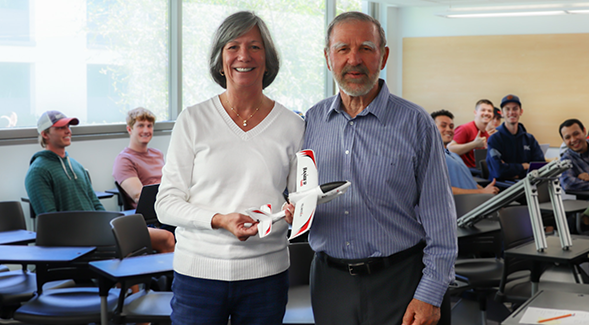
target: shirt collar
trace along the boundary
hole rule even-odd
[[[386,104],[390,94],[386,83],[383,79],[379,79],[378,81],[380,89],[379,93],[367,107],[361,112],[356,116],[365,116],[371,114],[375,116],[380,122],[384,123],[384,116],[386,112]],[[334,98],[329,108],[326,112],[324,119],[326,121],[330,118],[335,114],[341,114],[349,118],[349,116],[343,112],[341,105],[341,94],[338,93]]]

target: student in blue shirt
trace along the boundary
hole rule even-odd
[[[495,179],[484,188],[476,183],[473,178],[470,171],[461,158],[455,153],[448,150],[447,145],[452,141],[454,134],[454,123],[453,121],[454,115],[450,112],[446,110],[439,110],[431,114],[441,135],[445,148],[445,156],[449,174],[453,194],[463,194],[484,193],[497,194],[500,190],[495,186]]]

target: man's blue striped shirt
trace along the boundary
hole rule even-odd
[[[310,231],[309,240],[313,249],[336,258],[353,259],[391,255],[411,247],[423,240],[427,245],[423,252],[425,268],[414,298],[439,306],[449,283],[454,277],[453,267],[457,251],[456,216],[441,137],[432,119],[424,109],[412,103],[389,93],[385,82],[380,80],[381,90],[375,99],[354,119],[342,110],[340,95],[323,100],[310,109],[306,115],[307,124],[304,147],[315,151],[319,175],[319,184],[336,181],[349,180],[352,184],[347,193],[333,201],[317,206],[315,219]]]

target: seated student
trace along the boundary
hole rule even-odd
[[[559,126],[559,132],[567,148],[561,156],[561,160],[570,160],[572,164],[572,168],[565,171],[561,174],[560,179],[561,185],[565,191],[589,191],[589,141],[586,137],[587,132],[584,126],[578,119],[568,119]]]
[[[474,120],[468,123],[461,125],[456,128],[455,137],[447,147],[451,151],[459,155],[463,160],[467,167],[473,168],[477,167],[475,162],[474,153],[474,149],[483,149],[487,148],[487,140],[490,134],[487,131],[487,126],[493,119],[493,111],[494,107],[491,101],[485,99],[481,99],[475,104]]]
[[[431,113],[431,115],[440,132],[445,148],[446,163],[448,168],[453,195],[454,194],[488,193],[495,194],[500,190],[495,186],[495,180],[483,188],[474,181],[468,168],[457,154],[452,152],[447,149],[447,145],[452,141],[454,134],[453,114],[446,110],[442,110]]]
[[[152,112],[144,108],[138,107],[128,112],[126,118],[127,126],[126,128],[130,136],[129,145],[121,151],[115,160],[113,167],[113,177],[130,197],[135,208],[144,185],[160,184],[162,175],[162,168],[164,164],[164,158],[163,154],[160,150],[147,147],[153,135],[153,128],[156,117]]]
[[[516,95],[507,95],[502,99],[501,106],[504,123],[497,127],[497,132],[490,137],[487,142],[487,148],[488,148],[486,161],[489,169],[489,179],[506,180],[525,178],[530,162],[537,161],[545,161],[543,151],[533,135],[527,132],[524,126],[519,121],[523,111],[520,100]]]
[[[155,115],[150,111],[144,108],[139,107],[128,112],[126,120],[127,124],[127,130],[130,136],[129,146],[122,150],[116,158],[113,167],[113,177],[130,197],[136,206],[142,189],[144,185],[158,184],[161,182],[162,170],[164,163],[163,155],[161,151],[156,149],[147,147],[153,135],[153,130],[155,119]],[[174,251],[175,242],[174,235],[169,231],[150,227],[149,230],[153,248],[159,252],[170,252]]]
[[[560,146],[559,149],[559,157],[561,157],[568,148],[565,142],[563,141]],[[588,139],[589,141],[589,134],[587,134],[586,139]]]
[[[496,107],[493,108],[494,114],[493,118],[487,125],[486,130],[489,135],[489,136],[497,132],[496,128],[500,125],[501,125],[501,121],[502,117],[500,109]]]
[[[88,175],[84,167],[74,159],[69,156],[65,148],[71,144],[71,134],[70,125],[77,125],[80,121],[76,118],[68,118],[59,111],[47,111],[40,116],[37,125],[40,145],[45,149],[34,154],[31,159],[29,168],[25,178],[25,187],[32,207],[36,214],[59,211],[70,211],[81,210],[88,211],[105,210],[103,206],[99,201],[93,189]]]
[[[90,211],[105,210],[103,206],[98,199],[92,187],[89,176],[83,166],[68,155],[65,148],[71,144],[71,131],[69,125],[77,125],[80,121],[76,118],[68,118],[59,111],[49,111],[42,114],[37,124],[40,145],[45,149],[34,154],[30,162],[30,166],[25,179],[25,185],[31,205],[36,214],[59,211]],[[150,229],[153,248],[159,252],[172,252],[174,247],[174,239],[172,234],[164,230]],[[169,240],[167,233],[171,236],[171,244]]]

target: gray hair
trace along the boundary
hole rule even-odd
[[[334,27],[338,24],[352,20],[368,22],[373,23],[377,28],[379,32],[380,42],[379,46],[382,54],[385,50],[386,44],[386,37],[385,32],[381,25],[379,21],[372,17],[368,15],[361,12],[353,11],[345,12],[335,17],[328,27],[326,36],[325,41],[325,51],[329,53],[330,45],[330,37],[332,33]]]
[[[215,33],[211,50],[209,66],[211,77],[222,87],[226,89],[227,78],[219,73],[222,71],[223,65],[222,53],[225,45],[229,42],[237,38],[246,33],[255,26],[259,28],[265,50],[266,66],[266,72],[263,78],[263,89],[271,84],[277,76],[279,69],[279,57],[275,46],[268,29],[263,20],[252,12],[248,11],[240,11],[229,16],[223,21]]]

